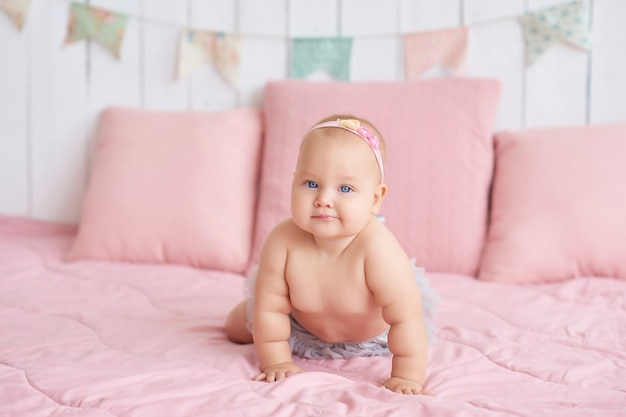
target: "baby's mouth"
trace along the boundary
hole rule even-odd
[[[322,220],[330,220],[338,218],[336,217],[331,215],[325,214],[317,214],[319,215],[315,215],[311,216],[315,219]]]

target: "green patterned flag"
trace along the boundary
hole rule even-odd
[[[119,59],[121,46],[125,30],[127,20],[127,16],[103,9],[92,7],[77,3],[71,3],[70,18],[68,26],[68,31],[65,43],[68,44],[85,39],[93,39]]]
[[[350,63],[352,44],[352,38],[296,38],[292,40],[291,77],[296,78],[305,78],[318,69],[326,70],[330,74],[336,79],[341,80],[348,80],[350,76]]]
[[[519,20],[522,26],[526,48],[527,65],[532,65],[554,44],[561,41],[584,50],[589,50],[591,46],[590,37],[590,31],[586,4],[582,1],[577,1],[560,6],[556,6],[521,16]]]

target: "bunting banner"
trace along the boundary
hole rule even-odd
[[[128,17],[118,13],[114,13],[104,9],[92,7],[77,3],[71,3],[69,24],[67,36],[65,42],[66,45],[82,40],[94,40],[111,53],[115,58],[119,59],[121,46],[123,39]]]
[[[405,73],[406,79],[416,79],[435,66],[443,67],[456,75],[464,74],[465,70],[470,28],[507,19],[515,19],[520,23],[523,33],[527,66],[534,64],[556,43],[562,42],[583,50],[591,50],[588,0],[574,0],[568,3],[539,10],[519,16],[507,16],[453,28],[405,34],[392,33],[403,41]],[[262,37],[266,35],[249,35],[201,30],[181,29],[176,78],[181,79],[190,75],[205,65],[213,65],[223,78],[233,87],[238,89],[241,63],[240,51],[244,37]],[[279,37],[290,41],[290,78],[306,78],[318,70],[327,71],[334,79],[346,81],[350,79],[353,37],[333,37],[297,38]],[[130,16],[72,1],[70,5],[70,15],[65,44],[86,40],[95,40],[119,60],[126,24]],[[0,0],[0,10],[6,13],[14,24],[21,30],[24,25],[32,0]],[[152,20],[144,17],[134,16],[135,19]],[[173,22],[159,22],[173,25]]]
[[[23,28],[27,17],[31,2],[31,0],[0,0],[0,10],[4,11],[12,22],[14,23],[16,27],[20,30]]]
[[[225,34],[221,32],[214,32],[182,29],[180,39],[177,75],[178,79],[185,78],[203,66],[210,64],[214,65],[219,73],[225,78],[232,87],[238,88],[240,71],[240,58],[241,36],[233,34]]]
[[[526,50],[526,60],[528,67],[533,64],[556,43],[560,41],[583,50],[589,50],[591,46],[587,7],[583,1],[577,1],[560,6],[556,6],[524,15],[518,18],[522,27]]]
[[[404,35],[405,78],[410,79],[417,79],[425,72],[435,66],[443,66],[457,74],[463,74],[465,70],[467,46],[468,44],[468,29],[464,26],[459,27],[425,32],[413,33]]]
[[[350,76],[350,64],[352,45],[352,38],[296,38],[292,40],[291,61],[291,77],[296,78],[305,78],[317,70],[321,69],[325,70],[337,80],[349,80]]]

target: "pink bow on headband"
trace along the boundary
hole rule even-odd
[[[366,126],[362,126],[355,130],[363,139],[365,139],[374,150],[379,150],[379,142],[378,137],[371,133],[371,132]]]

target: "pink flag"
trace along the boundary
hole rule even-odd
[[[442,65],[458,74],[463,73],[465,69],[467,45],[468,41],[468,32],[467,27],[463,26],[452,28],[426,32],[412,33],[404,35],[405,62],[405,75],[407,79],[417,79],[425,72],[433,67]]]
[[[0,10],[4,11],[17,27],[17,28],[21,30],[25,23],[28,12],[31,2],[31,0],[0,0]]]

